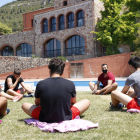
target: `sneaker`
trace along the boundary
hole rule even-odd
[[[21,100],[23,97],[23,95],[18,95],[20,96],[15,96],[13,100],[13,102],[15,102]]]
[[[28,92],[28,95],[24,95],[23,97],[34,97],[34,93],[30,93],[30,95]]]
[[[125,104],[119,103],[117,108],[120,108],[118,109],[123,108],[126,106],[124,105]],[[114,108],[112,102],[110,102],[111,108]]]

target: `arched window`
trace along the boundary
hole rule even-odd
[[[13,56],[14,55],[13,50],[13,48],[9,46],[4,47],[1,51],[1,55],[4,56]]]
[[[64,15],[61,15],[59,18],[59,30],[61,30],[65,29],[65,26]]]
[[[82,55],[85,54],[85,40],[82,36],[76,35],[71,37],[66,41],[66,45],[65,52],[66,56],[78,55]]]
[[[74,14],[72,13],[71,12],[68,16],[68,21],[67,19],[68,23],[68,28],[74,28]]]
[[[48,41],[45,45],[45,52],[44,50],[45,54],[44,52],[44,57],[47,57],[45,58],[50,57],[54,57],[61,56],[61,42],[59,40],[55,39],[52,39]]]
[[[43,21],[43,33],[47,33],[48,31],[48,20],[46,19],[44,20]]]
[[[56,18],[54,16],[51,20],[51,31],[56,31]]]
[[[24,44],[20,44],[16,49],[16,52],[17,56],[27,57],[31,57],[32,53],[32,48],[29,44],[25,43],[22,43]]]
[[[82,10],[78,12],[77,15],[77,27],[82,26],[84,26],[84,12]]]

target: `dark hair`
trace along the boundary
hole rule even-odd
[[[63,59],[57,58],[52,58],[49,63],[48,69],[49,68],[51,70],[51,74],[57,73],[58,74],[62,75],[64,70],[65,64],[62,60]]]
[[[21,75],[21,70],[19,68],[15,68],[14,70],[14,74]]]
[[[101,67],[107,65],[107,69],[108,67],[108,65],[106,64],[102,64]]]
[[[128,64],[133,66],[135,69],[140,68],[140,57],[136,56],[132,57],[128,62]]]

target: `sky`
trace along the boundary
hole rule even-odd
[[[0,7],[10,2],[15,1],[17,0],[0,0]]]

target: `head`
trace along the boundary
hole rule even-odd
[[[139,67],[140,69],[140,57],[136,56],[135,56],[131,58],[128,62],[131,73],[135,72]]]
[[[13,75],[16,80],[19,76],[20,78],[21,72],[21,70],[17,68],[14,69],[14,74]]]
[[[50,71],[50,76],[52,76],[54,74],[59,74],[61,76],[62,75],[64,70],[65,64],[62,60],[63,59],[56,58],[52,58],[49,63],[48,69],[49,67]]]
[[[108,65],[106,64],[102,64],[101,67],[103,73],[107,73],[108,71]]]

